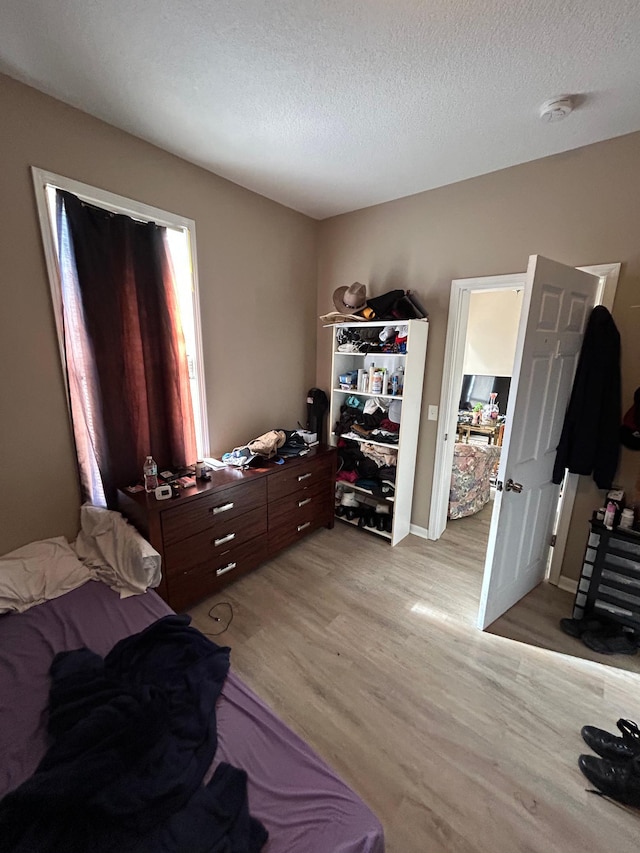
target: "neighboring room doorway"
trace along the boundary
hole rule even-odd
[[[524,311],[520,319],[503,444],[508,455],[511,423],[515,423],[519,438],[512,448],[510,468],[526,470],[527,454],[522,452],[527,440],[540,447],[540,435],[556,432],[558,419],[563,420],[586,318],[594,303],[612,307],[620,264],[611,264],[579,269],[591,275],[583,276],[560,264],[532,255],[527,273],[502,276],[455,280],[452,284],[429,526],[429,539],[438,539],[446,529],[454,452],[458,431],[459,406],[461,401],[472,294],[520,292]],[[526,499],[514,503],[510,494],[504,512],[500,513],[507,462],[502,453],[499,468],[497,510],[492,516],[478,626],[485,628],[541,580],[540,572],[553,583],[559,584],[560,572],[577,484],[577,475],[566,475],[559,503],[554,489],[553,511],[543,513],[542,508],[551,492],[542,481],[535,487],[533,469],[524,490]],[[516,568],[496,570],[496,562],[509,564],[506,540],[514,536],[509,527],[525,527],[533,522],[536,529],[538,557],[517,576],[521,558],[515,560]],[[527,406],[536,394],[541,401],[552,397],[556,404],[538,419],[537,433],[525,438]],[[536,335],[555,351],[535,352],[531,347]],[[521,536],[518,543],[511,542],[511,547],[522,554],[523,542]],[[557,538],[554,549],[550,546],[552,530]],[[508,522],[513,506],[519,514]],[[546,459],[555,448],[545,447]],[[522,371],[524,385],[517,394]],[[575,325],[576,311],[581,314]]]
[[[498,467],[504,435],[507,428],[506,415],[521,312],[523,285],[515,284],[511,287],[471,290],[464,347],[462,383],[458,410],[448,510],[448,522],[456,521],[455,527],[457,531],[493,499]]]

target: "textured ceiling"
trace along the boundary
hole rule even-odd
[[[371,205],[640,129],[640,0],[311,0],[0,0],[0,71],[268,197],[318,218]],[[539,106],[547,99],[563,93],[579,93],[581,106],[561,123],[545,124],[538,119]]]

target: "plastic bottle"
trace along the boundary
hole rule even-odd
[[[375,369],[375,365],[373,360],[369,368],[368,381],[368,392],[371,393],[373,392],[373,388]]]
[[[626,508],[622,511],[619,525],[621,528],[632,529],[634,525],[634,510],[631,508]]]
[[[604,526],[609,529],[613,529],[616,511],[616,505],[611,501],[609,501],[606,507],[606,510],[604,518]]]
[[[144,483],[145,491],[149,493],[154,491],[158,487],[157,464],[150,455],[146,457],[143,469]]]

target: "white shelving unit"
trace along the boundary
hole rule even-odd
[[[380,446],[397,454],[395,489],[393,497],[380,497],[346,482],[340,487],[353,491],[360,502],[374,505],[385,502],[389,504],[392,517],[392,533],[367,527],[363,529],[376,534],[395,545],[408,535],[410,527],[418,437],[428,334],[428,320],[410,320],[406,321],[385,321],[333,324],[332,385],[329,418],[331,444],[337,445],[339,437],[334,432],[336,424],[340,417],[340,409],[350,395],[364,400],[375,397],[387,400],[402,400],[402,410],[398,444],[394,445],[365,438],[349,438],[355,441]],[[408,325],[406,353],[360,352],[343,352],[338,350],[338,333],[340,329],[355,330],[372,327],[381,330],[386,326]],[[372,363],[378,368],[386,368],[390,375],[400,364],[404,369],[404,387],[401,395],[360,392],[353,388],[349,390],[340,388],[339,376],[360,369],[368,370]],[[341,519],[346,522],[357,526],[357,520]]]

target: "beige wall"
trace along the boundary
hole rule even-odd
[[[517,335],[522,303],[522,291],[509,289],[502,291],[492,291],[488,292],[476,291],[471,293],[469,299],[469,310],[463,369],[464,374],[475,374],[493,376],[512,376]]]
[[[294,427],[306,414],[306,391],[314,384],[316,327],[316,222],[235,185],[76,110],[0,75],[0,234],[0,286],[3,294],[0,315],[0,444],[3,487],[0,491],[0,554],[32,539],[63,534],[73,538],[77,529],[79,495],[53,317],[30,170],[34,165],[190,218],[196,221],[205,368],[212,450],[217,455],[272,427]]]
[[[630,308],[640,302],[640,133],[631,135],[317,223],[0,75],[1,131],[0,260],[2,299],[0,318],[0,444],[5,487],[0,496],[0,553],[42,535],[75,535],[79,503],[73,453],[46,274],[29,167],[35,165],[194,219],[197,230],[205,363],[212,450],[216,455],[268,428],[292,424],[305,416],[304,395],[310,384],[329,385],[330,331],[319,328],[317,316],[330,308],[333,288],[358,280],[366,282],[371,295],[397,287],[414,289],[426,305],[431,319],[424,402],[438,405],[451,278],[524,271],[530,253],[540,253],[575,266],[622,260],[623,271],[613,312],[623,339],[623,394],[626,408],[640,379],[640,310]],[[427,528],[437,424],[426,419],[426,404],[422,415],[413,522]],[[601,497],[587,477],[581,480],[564,572],[576,576],[582,554],[586,520]],[[633,488],[640,456],[623,450],[619,481],[626,489]],[[316,237],[319,241],[319,274],[316,292]]]
[[[427,420],[427,405],[439,403],[451,279],[526,271],[528,255],[538,253],[574,266],[620,261],[624,264],[613,313],[623,340],[623,392],[626,405],[631,405],[633,391],[640,383],[640,310],[630,308],[640,302],[640,133],[637,133],[327,220],[320,224],[318,311],[329,310],[334,287],[358,281],[366,283],[371,296],[396,287],[414,289],[430,314],[430,330],[412,522],[426,528],[428,521],[437,423]],[[563,573],[576,577],[582,557],[587,521],[593,508],[601,503],[601,496],[588,478],[581,478]],[[627,490],[633,487],[640,456],[624,450],[618,479]],[[318,336],[318,383],[327,387],[330,352],[328,331]]]

